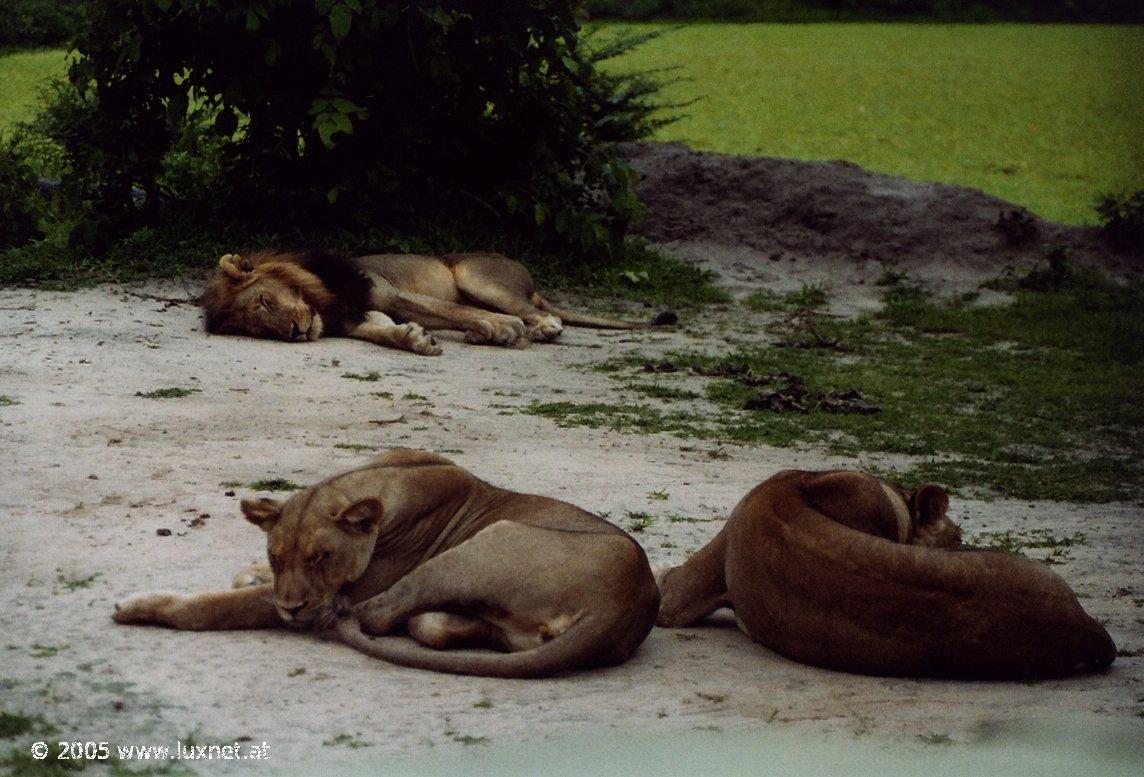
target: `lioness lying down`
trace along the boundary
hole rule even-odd
[[[618,664],[630,657],[652,628],[660,596],[643,550],[630,536],[602,519],[569,504],[549,498],[520,494],[489,485],[439,455],[394,449],[364,467],[343,473],[297,493],[283,504],[270,499],[241,502],[246,518],[266,531],[271,569],[255,576],[241,575],[234,590],[189,596],[158,594],[138,596],[115,608],[114,620],[121,623],[156,624],[187,630],[272,628],[280,625],[334,627],[338,636],[356,649],[394,663],[429,670],[501,677],[539,677],[579,668]],[[396,635],[373,640],[362,633],[388,634],[404,627],[417,643]],[[503,651],[449,650],[460,645]]]
[[[425,355],[440,355],[442,346],[424,330],[449,329],[464,331],[466,342],[513,345],[526,336],[533,341],[551,341],[560,335],[564,324],[598,328],[631,329],[674,323],[677,317],[668,310],[647,323],[628,322],[562,311],[535,291],[533,279],[523,265],[496,253],[469,253],[440,256],[410,255],[374,255],[346,258],[312,252],[263,251],[246,258],[229,253],[220,259],[218,273],[202,299],[206,331],[289,341],[313,341],[324,335],[356,338]]]
[[[661,578],[662,603],[657,625],[674,628],[693,624],[724,605],[733,608],[741,628],[756,641],[788,657],[809,664],[862,674],[1000,679],[1059,676],[1078,670],[1104,669],[1113,661],[1117,650],[1103,626],[1084,612],[1067,583],[1039,563],[993,550],[949,550],[959,543],[960,532],[947,516],[948,498],[940,487],[927,483],[912,494],[863,473],[783,471],[756,487],[742,499],[717,537],[683,564],[667,571]]]

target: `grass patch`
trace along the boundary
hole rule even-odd
[[[704,435],[703,418],[698,414],[684,411],[666,412],[644,404],[628,402],[610,403],[596,402],[588,403],[534,401],[520,409],[527,414],[548,418],[561,427],[583,426],[649,434],[661,432],[673,433],[679,436],[690,437]]]
[[[673,373],[653,364],[664,386],[696,374],[707,379],[704,399],[679,410],[666,410],[620,396],[612,403],[531,403],[523,412],[548,417],[563,426],[580,425],[640,433],[658,432],[723,442],[788,446],[812,443],[841,455],[878,451],[922,458],[914,467],[885,474],[910,482],[930,479],[953,488],[978,485],[1007,496],[1085,502],[1144,497],[1144,465],[1140,459],[1144,410],[1137,397],[1144,382],[1144,284],[1119,285],[1090,278],[1050,292],[1018,291],[1014,303],[1002,307],[970,308],[962,300],[936,301],[925,292],[901,283],[891,287],[884,310],[879,316],[828,322],[839,348],[746,347],[723,353],[682,352],[668,356]],[[801,413],[743,409],[775,407],[757,400],[778,382],[790,385],[789,376],[798,376],[811,397],[860,397],[849,405],[837,401],[787,405]],[[606,368],[621,385],[630,383],[632,371],[645,369],[639,359],[611,361]]]
[[[16,405],[20,404],[18,401],[6,395],[0,395],[0,407],[7,407]]]
[[[42,107],[41,92],[52,78],[65,75],[66,53],[61,49],[0,53],[0,83],[4,84],[0,106],[0,132],[7,133],[19,123],[27,120]]]
[[[644,511],[626,511],[627,521],[624,526],[625,530],[631,533],[641,533],[655,524],[655,517],[649,513]]]
[[[639,395],[651,398],[665,400],[693,399],[699,397],[698,393],[690,390],[658,383],[654,384],[633,382],[628,384],[626,388]]]
[[[605,65],[620,71],[676,66],[680,80],[668,86],[664,98],[675,103],[702,97],[681,120],[658,130],[656,139],[682,141],[702,150],[812,160],[847,159],[875,171],[975,187],[1026,207],[1043,217],[1071,224],[1096,224],[1092,203],[1097,193],[1140,188],[1141,133],[1144,122],[1144,80],[1139,78],[1138,52],[1144,45],[1144,28],[1137,26],[1050,25],[844,24],[783,25],[706,23],[671,29],[665,24],[636,24],[636,31],[663,30],[667,33]]]
[[[758,312],[771,312],[790,311],[802,308],[816,309],[825,306],[828,300],[828,296],[822,285],[817,283],[803,283],[800,290],[782,295],[769,289],[761,289],[753,292],[742,300],[742,304],[749,309]]]
[[[950,745],[956,742],[947,734],[928,731],[927,732],[917,735],[917,739],[924,744],[931,745]]]
[[[339,443],[332,446],[336,449],[348,450],[355,452],[370,452],[379,450],[378,446],[364,444],[344,443]]]
[[[190,389],[178,387],[166,387],[147,392],[136,392],[136,396],[151,399],[160,399],[183,398],[200,391],[200,389]]]
[[[68,592],[72,592],[91,588],[97,579],[102,577],[102,573],[97,572],[85,577],[72,577],[58,572],[56,582],[59,587]]]
[[[261,479],[248,483],[246,487],[252,490],[259,491],[283,491],[290,492],[304,489],[305,487],[287,479],[281,478],[272,478],[268,479]]]
[[[347,733],[343,733],[335,736],[328,740],[323,741],[323,746],[343,746],[352,749],[358,749],[369,746],[367,743],[358,739],[353,735]]]
[[[1079,531],[1067,536],[1057,536],[1047,529],[986,531],[972,537],[969,544],[1024,555],[1023,551],[1030,549],[1049,549],[1044,561],[1050,564],[1060,564],[1068,560],[1072,546],[1089,546],[1087,535]]]
[[[38,734],[48,734],[56,730],[44,718],[38,715],[29,716],[21,713],[10,713],[6,711],[0,711],[0,739],[11,739],[34,731]]]
[[[381,380],[383,376],[378,371],[371,371],[367,373],[343,373],[340,377],[348,379],[365,382],[375,382]]]

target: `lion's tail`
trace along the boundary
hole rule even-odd
[[[679,322],[677,313],[671,310],[663,310],[648,322],[637,322],[614,319],[570,312],[557,307],[538,293],[533,293],[531,303],[536,307],[561,319],[564,324],[583,327],[627,330],[669,325]]]
[[[371,637],[364,634],[355,618],[344,618],[335,625],[336,633],[343,642],[363,654],[402,666],[440,672],[502,678],[536,678],[549,676],[585,665],[585,658],[591,656],[594,646],[599,644],[602,636],[590,615],[579,620],[556,638],[536,648],[510,653],[468,650],[438,650],[426,647],[405,637]]]

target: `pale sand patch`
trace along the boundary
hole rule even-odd
[[[164,744],[194,734],[199,742],[269,741],[278,767],[315,759],[372,763],[379,755],[462,749],[468,736],[501,745],[622,727],[668,738],[700,726],[747,732],[780,729],[841,745],[860,736],[912,745],[927,733],[969,742],[1002,722],[1062,718],[1088,732],[1140,725],[1143,664],[1138,656],[1118,658],[1108,674],[1030,684],[946,682],[859,677],[797,665],[751,643],[724,613],[708,628],[654,631],[634,659],[621,667],[539,682],[454,677],[391,667],[305,634],[285,632],[188,633],[114,625],[109,619],[114,601],[147,590],[201,591],[226,587],[243,566],[263,559],[263,535],[241,519],[235,497],[221,483],[283,477],[305,485],[368,458],[369,453],[335,448],[336,444],[415,447],[443,452],[492,483],[567,499],[624,525],[626,510],[647,510],[660,518],[638,537],[654,563],[678,562],[713,536],[730,509],[748,489],[781,467],[853,466],[865,462],[831,458],[813,450],[725,447],[726,461],[680,448],[696,442],[557,426],[509,409],[534,399],[609,400],[613,382],[575,365],[633,353],[652,354],[720,339],[677,332],[607,333],[567,328],[558,343],[519,350],[469,346],[452,337],[440,358],[421,357],[348,340],[285,344],[203,335],[193,306],[169,306],[107,286],[71,293],[0,289],[0,393],[19,403],[0,408],[0,444],[8,462],[0,489],[1,709],[42,714],[59,727],[57,739]],[[1143,510],[1132,504],[1085,505],[955,500],[951,511],[970,531],[1037,528],[1089,537],[1057,571],[1078,591],[1086,608],[1106,624],[1121,649],[1144,649],[1144,583],[1140,571]],[[197,389],[182,399],[151,400],[135,395],[164,387]],[[152,284],[133,290],[182,297],[182,286]],[[345,379],[343,373],[382,373],[377,383]],[[696,522],[670,522],[668,513],[695,518]],[[32,735],[11,742],[25,748]]]

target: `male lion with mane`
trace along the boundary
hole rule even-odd
[[[619,664],[630,657],[652,629],[660,597],[644,551],[629,535],[601,518],[560,500],[512,492],[487,484],[440,455],[396,448],[359,468],[332,477],[294,495],[284,504],[271,499],[242,500],[243,515],[266,532],[269,565],[240,575],[231,591],[195,595],[147,594],[115,606],[115,622],[153,624],[188,630],[260,629],[285,625],[332,627],[343,641],[362,652],[400,665],[443,672],[502,677],[541,677],[581,668]],[[399,636],[368,637],[406,630],[415,642]],[[492,650],[452,650],[459,645]]]
[[[495,253],[464,253],[439,256],[379,254],[348,258],[315,252],[289,252],[265,250],[245,258],[231,253],[220,258],[218,272],[202,300],[206,330],[210,333],[240,335],[288,341],[311,341],[323,336],[351,337],[424,355],[440,355],[442,346],[426,330],[448,329],[464,331],[466,342],[511,346],[524,339],[549,342],[560,335],[564,324],[609,329],[634,329],[675,323],[677,316],[668,310],[646,323],[624,321],[563,311],[536,292],[532,277],[522,264]]]
[[[910,492],[864,473],[837,471],[781,471],[743,497],[718,535],[683,564],[659,575],[663,600],[656,624],[665,627],[688,627],[724,605],[733,609],[740,628],[756,641],[792,659],[817,666],[871,675],[1009,679],[1051,677],[1106,668],[1116,657],[1116,647],[1104,627],[1082,609],[1075,594],[1061,578],[1037,562],[998,551],[959,547],[960,531],[947,515],[949,498],[941,487],[928,483]]]

